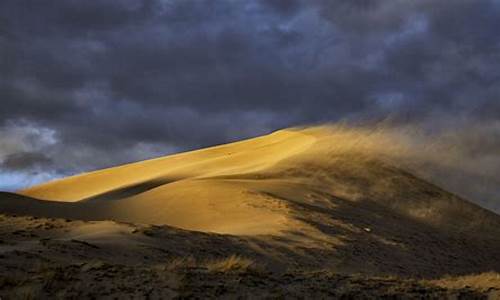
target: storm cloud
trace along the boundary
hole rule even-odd
[[[340,121],[367,122],[390,119],[394,126],[413,124],[433,134],[445,130],[478,129],[459,137],[457,143],[483,145],[473,153],[499,153],[500,75],[500,2],[495,0],[420,1],[334,0],[283,0],[239,1],[177,0],[126,1],[103,0],[90,1],[64,0],[47,1],[3,0],[0,4],[0,155],[2,172],[46,173],[60,176],[146,158],[235,140],[290,126]]]

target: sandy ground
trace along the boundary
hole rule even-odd
[[[260,249],[266,248],[267,252],[257,250],[258,241],[250,237],[242,238],[235,236],[186,231],[164,226],[137,225],[105,221],[94,222],[0,215],[0,298],[5,299],[59,299],[76,298],[135,299],[140,298],[161,299],[170,298],[253,299],[258,298],[283,299],[313,298],[372,299],[386,298],[397,299],[498,299],[500,295],[500,273],[484,273],[465,277],[447,276],[437,279],[407,278],[403,276],[371,276],[364,274],[342,273],[335,269],[309,264],[307,255],[295,253],[280,259],[271,255],[283,250],[260,241]]]
[[[36,186],[18,193],[0,193],[0,266],[3,275],[0,279],[0,296],[14,297],[24,293],[35,298],[116,296],[145,297],[250,297],[354,297],[392,295],[419,299],[422,295],[436,298],[461,296],[475,298],[497,296],[500,267],[500,217],[415,176],[381,154],[380,144],[360,138],[360,133],[326,127],[277,131],[267,136],[88,173]],[[214,269],[214,263],[225,266]],[[226,261],[235,256],[236,262]]]

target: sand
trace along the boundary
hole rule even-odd
[[[84,264],[97,260],[124,270],[129,267],[138,265],[149,270],[177,258],[193,257],[197,260],[223,259],[234,255],[250,259],[272,274],[293,270],[313,281],[324,278],[324,272],[346,276],[395,276],[399,278],[437,280],[447,276],[470,276],[500,271],[500,216],[482,208],[417,177],[396,162],[385,157],[381,148],[390,147],[390,142],[365,137],[364,132],[338,127],[322,127],[281,130],[266,136],[87,173],[47,183],[14,193],[0,193],[0,212],[5,214],[0,227],[7,236],[17,237],[0,246],[0,252],[12,259],[14,253],[35,256],[34,261],[54,261],[63,266],[77,262]],[[21,268],[24,275],[33,272],[28,268]],[[302,272],[321,272],[311,277]],[[21,255],[18,261],[27,262]]]

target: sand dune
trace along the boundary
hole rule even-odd
[[[52,215],[90,219],[114,219],[122,221],[172,225],[180,228],[223,233],[244,234],[259,234],[276,233],[287,228],[287,224],[292,222],[285,210],[280,210],[280,204],[252,191],[245,182],[237,182],[217,177],[250,174],[270,169],[279,162],[290,158],[312,146],[316,140],[315,135],[289,130],[245,141],[146,161],[80,175],[34,187],[20,192],[20,194],[38,199],[76,203],[72,207],[56,205],[51,208]],[[58,215],[57,210],[63,210]],[[68,207],[69,214],[64,207]]]
[[[411,175],[383,161],[378,155],[376,147],[359,138],[360,133],[329,127],[313,127],[315,128],[282,130],[269,135],[248,140],[87,173],[40,185],[19,192],[19,194],[37,199],[64,202],[65,205],[52,205],[52,215],[65,217],[71,209],[70,216],[86,219],[113,219],[121,221],[171,225],[185,229],[238,234],[265,234],[282,232],[291,226],[299,226],[295,214],[297,205],[311,205],[318,208],[334,209],[338,202],[367,200],[432,224],[447,226],[481,226],[475,222],[497,222],[498,217],[483,210]]]
[[[151,187],[158,186],[185,179],[193,179],[221,175],[248,173],[268,168],[278,162],[304,150],[315,142],[314,136],[295,131],[288,131],[284,130],[272,134],[268,136],[260,137],[245,141],[164,157],[84,174],[45,184],[21,191],[22,194],[37,198],[58,201],[80,201],[115,190],[151,183]]]
[[[391,147],[391,142],[367,137],[363,131],[327,126],[310,128],[282,130],[269,135],[243,141],[83,174],[29,188],[16,194],[0,193],[0,212],[44,217],[67,218],[91,221],[104,220],[141,224],[167,225],[173,228],[217,234],[229,234],[240,240],[225,246],[245,255],[254,255],[271,265],[333,268],[338,272],[433,277],[448,274],[466,274],[500,270],[500,217],[415,176],[384,156],[380,148]],[[122,237],[122,244],[138,245],[144,241],[121,234],[112,234],[112,227],[103,236],[93,237],[93,243],[106,242],[106,236]],[[166,241],[161,241],[161,247],[173,247]],[[200,237],[193,233],[192,237],[194,244]],[[72,240],[70,236],[62,235],[60,239]]]

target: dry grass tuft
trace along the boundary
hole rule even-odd
[[[453,289],[459,289],[467,286],[480,291],[486,291],[492,289],[496,289],[500,290],[500,274],[495,272],[487,272],[485,273],[470,275],[455,277],[449,276],[436,280],[432,280],[427,282],[444,288]]]
[[[164,270],[173,272],[182,270],[193,269],[200,269],[216,273],[235,272],[258,271],[257,265],[252,259],[246,258],[236,255],[231,255],[231,256],[224,258],[200,261],[191,256],[178,258],[173,259],[164,266]]]
[[[204,264],[209,272],[223,273],[228,272],[243,272],[251,270],[254,270],[256,265],[254,261],[248,258],[244,258],[236,255],[232,255],[227,258],[210,261]]]
[[[198,264],[194,257],[190,256],[187,257],[177,258],[176,258],[171,261],[165,266],[165,270],[170,271],[175,271],[183,269],[189,269],[198,267]]]

